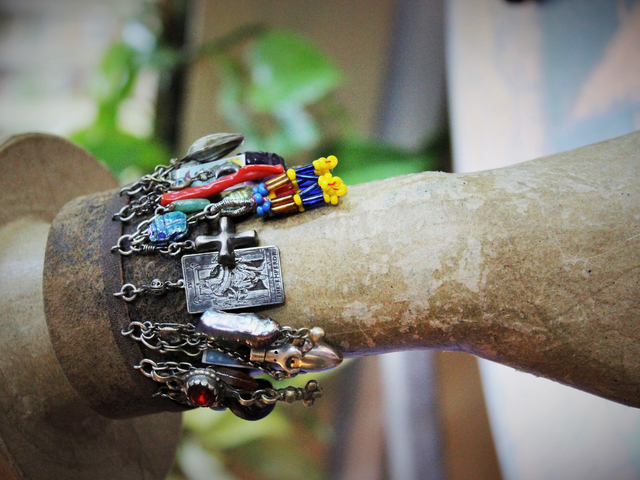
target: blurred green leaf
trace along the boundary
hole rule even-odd
[[[145,65],[160,70],[170,70],[187,63],[192,60],[192,56],[182,49],[178,49],[166,46],[154,48],[154,50],[144,57],[145,61]]]
[[[99,123],[95,123],[85,129],[75,132],[69,138],[84,147],[99,159],[106,163],[114,173],[119,174],[127,167],[135,165],[144,171],[151,171],[156,165],[166,163],[170,156],[166,148],[157,139],[140,138],[115,128],[108,127]]]
[[[264,139],[265,145],[263,147],[270,151],[277,152],[286,158],[302,150],[310,149],[316,146],[320,139],[320,133],[317,126],[311,115],[302,108],[296,105],[289,105],[288,107],[283,108],[274,115],[279,127]]]
[[[224,420],[225,415],[224,412],[219,412],[208,409],[199,408],[187,411],[183,415],[183,427],[189,431],[197,434],[206,433],[217,427],[217,424]]]
[[[430,152],[418,152],[408,151],[375,141],[351,139],[346,139],[323,149],[322,156],[333,154],[340,160],[336,173],[347,185],[362,183],[411,173],[415,173],[436,168],[437,163],[435,158]]]
[[[137,57],[137,51],[131,46],[123,42],[119,42],[112,45],[107,51],[101,62],[97,73],[94,77],[91,87],[92,97],[96,100],[99,105],[112,104],[118,104],[130,95],[133,86],[137,77],[140,67]]]
[[[226,57],[219,60],[218,67],[221,81],[218,91],[218,109],[221,114],[232,126],[234,131],[242,131],[246,138],[245,149],[251,150],[262,144],[262,136],[256,124],[255,118],[252,117],[242,99],[244,82],[242,71],[242,66],[232,58]]]
[[[324,457],[320,452],[319,445],[308,437],[303,430],[299,429],[286,438],[281,439],[277,442],[257,442],[248,444],[242,448],[233,450],[233,455],[235,459],[235,464],[246,465],[251,465],[251,470],[255,472],[251,478],[256,478],[272,480],[321,480],[326,478],[326,467],[323,463]]]
[[[252,82],[247,93],[247,101],[252,108],[259,112],[273,112],[281,110],[291,104],[307,105],[320,99],[338,85],[341,79],[341,73],[318,48],[317,46],[305,38],[289,32],[278,30],[273,30],[258,38],[249,48],[247,59]]]

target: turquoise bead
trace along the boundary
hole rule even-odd
[[[175,205],[174,211],[178,211],[186,213],[201,211],[208,205],[210,204],[209,200],[205,199],[189,199],[185,200],[177,200],[170,205]]]
[[[154,243],[163,244],[179,240],[188,234],[187,216],[182,212],[176,212],[172,212],[157,216],[149,225],[148,228],[149,240]]]

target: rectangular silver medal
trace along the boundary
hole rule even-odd
[[[214,252],[186,255],[182,257],[182,266],[188,313],[201,313],[210,308],[222,310],[231,310],[283,303],[285,299],[281,270],[279,251],[276,245],[235,250],[235,265],[230,267],[218,263],[218,253]]]

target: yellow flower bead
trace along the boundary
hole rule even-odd
[[[319,159],[312,162],[314,169],[314,173],[319,176],[327,173],[338,165],[338,159],[332,155],[328,157],[322,157]]]

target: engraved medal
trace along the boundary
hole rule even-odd
[[[283,303],[285,299],[280,263],[279,249],[275,246],[235,249],[235,266],[222,265],[218,261],[218,252],[187,255],[182,257],[182,266],[188,313],[201,313],[210,308],[222,310],[231,310]]]

